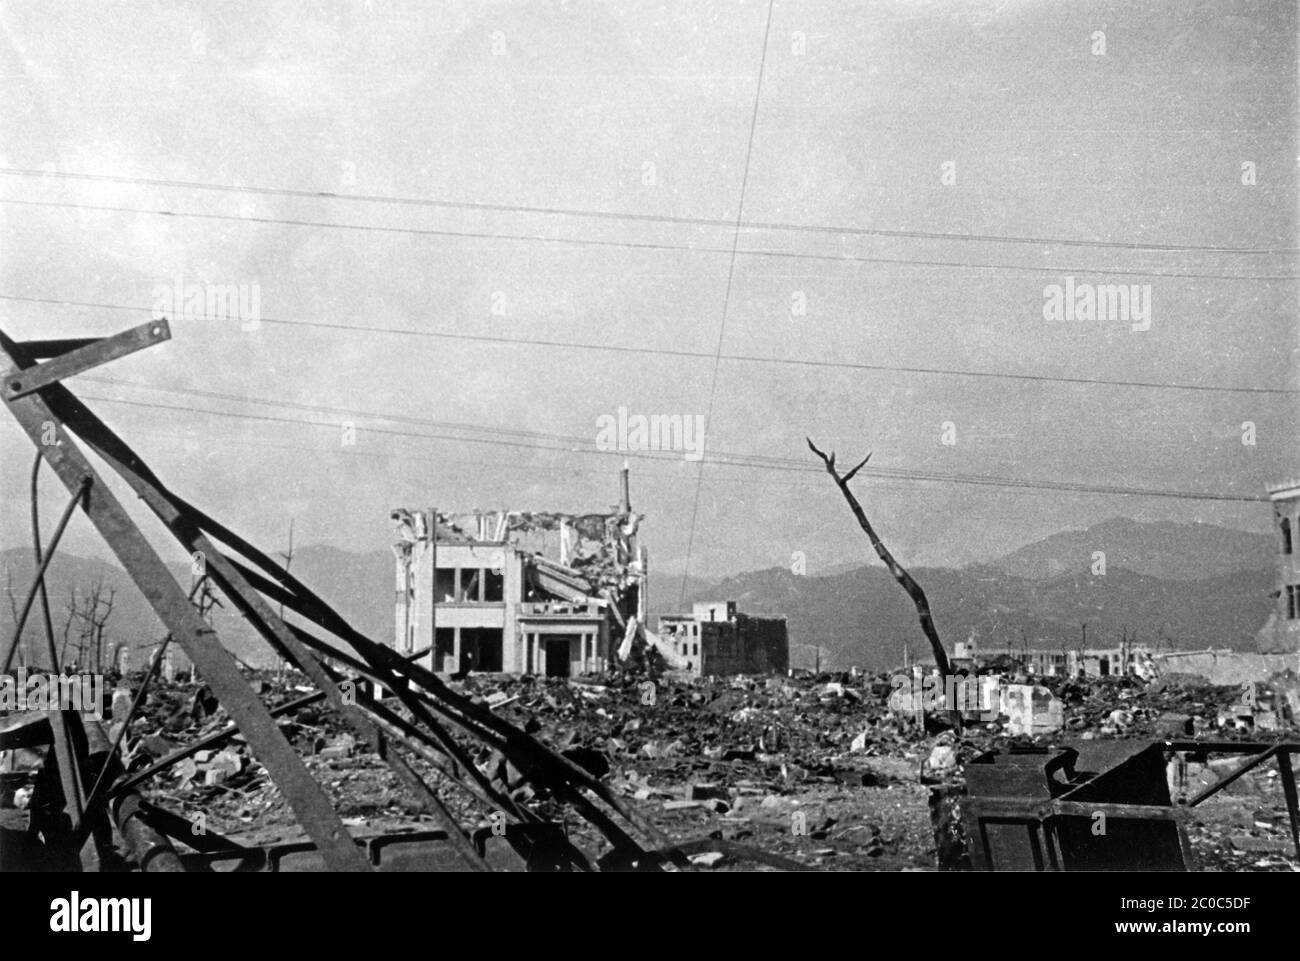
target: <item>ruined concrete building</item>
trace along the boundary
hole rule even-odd
[[[1265,624],[1255,635],[1257,651],[1237,651],[1229,649],[1167,652],[1156,656],[1161,671],[1200,675],[1215,685],[1233,685],[1265,681],[1285,672],[1300,674],[1300,510],[1300,479],[1268,488],[1272,509],[1277,548],[1275,589],[1272,594],[1272,609]]]
[[[789,667],[789,645],[786,619],[782,617],[757,617],[738,612],[735,601],[695,603],[691,614],[660,614],[658,622],[659,639],[685,664],[684,669],[698,676],[720,676],[739,674],[786,673]]]
[[[1288,654],[1300,651],[1300,541],[1300,479],[1268,488],[1273,510],[1278,549],[1277,560],[1277,580],[1274,610],[1256,638],[1260,654]]]
[[[606,670],[621,640],[644,622],[646,595],[646,554],[637,537],[641,517],[630,510],[627,467],[623,468],[619,509],[604,513],[574,514],[555,512],[500,511],[447,514],[432,510],[395,509],[390,515],[396,527],[396,589],[395,648],[405,654],[428,651],[418,662],[438,672],[478,671],[567,676]]]
[[[1026,646],[982,646],[972,637],[954,644],[952,667],[973,671],[981,670],[991,664],[1016,665],[1027,673],[1035,676],[1090,677],[1129,676],[1151,677],[1155,671],[1152,662],[1154,653],[1149,645],[1127,642],[1111,647],[1068,648],[1061,650],[1030,648]]]

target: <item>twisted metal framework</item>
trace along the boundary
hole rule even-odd
[[[75,851],[111,812],[123,834],[162,850],[167,834],[203,851],[228,851],[239,846],[211,834],[194,837],[187,821],[144,802],[133,792],[140,783],[192,754],[240,733],[283,795],[330,870],[365,871],[373,867],[277,724],[275,718],[323,701],[363,740],[369,743],[438,824],[468,870],[491,870],[480,848],[410,761],[417,757],[431,764],[444,782],[505,819],[507,831],[523,837],[553,827],[479,771],[464,740],[495,749],[533,782],[576,809],[614,848],[596,865],[561,833],[550,839],[553,867],[568,869],[688,867],[686,851],[634,811],[586,769],[447,685],[435,673],[362,634],[305,585],[246,540],[168,489],[140,457],[60,381],[68,377],[171,338],[166,320],[156,320],[104,339],[14,342],[0,330],[0,366],[7,367],[0,388],[6,406],[72,496],[67,511],[40,562],[25,608],[43,591],[43,575],[69,517],[79,505],[232,718],[232,725],[126,776],[102,732],[82,731],[80,714],[52,711],[48,718],[66,805],[69,851]],[[189,554],[202,562],[206,576],[284,660],[303,672],[317,690],[271,711],[258,697],[225,647],[82,451],[82,444],[116,472]],[[26,610],[3,657],[6,670],[21,637]],[[40,737],[27,722],[19,735],[0,731],[0,748],[17,737]],[[285,623],[273,604],[298,615],[312,630]],[[403,714],[373,695],[375,685],[396,696]],[[751,851],[754,858],[779,867],[798,868],[794,863]],[[174,853],[156,862],[161,869],[177,869]]]

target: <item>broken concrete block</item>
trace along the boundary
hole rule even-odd
[[[227,749],[218,753],[209,761],[204,769],[205,773],[205,784],[218,784],[243,770],[244,758],[233,750]]]
[[[955,747],[948,745],[939,745],[934,747],[926,763],[927,768],[931,774],[942,774],[953,770],[957,767],[958,757]]]
[[[724,859],[725,855],[721,852],[706,852],[695,855],[690,858],[690,862],[694,865],[702,867],[711,868]]]
[[[322,758],[337,760],[350,757],[355,749],[356,740],[352,735],[344,733],[318,752]]]
[[[125,721],[129,712],[133,699],[130,691],[122,688],[118,688],[113,691],[111,703],[111,713],[113,722],[120,724]]]
[[[1286,853],[1291,847],[1289,842],[1276,839],[1259,838],[1248,835],[1234,835],[1229,839],[1232,846],[1238,850],[1251,853]]]
[[[683,810],[708,806],[706,802],[693,800],[682,799],[665,801],[663,805],[663,810],[670,811]]]
[[[1154,732],[1157,736],[1175,738],[1194,735],[1194,720],[1192,716],[1186,714],[1167,712],[1158,718],[1154,727]]]
[[[855,752],[865,751],[869,743],[869,737],[870,731],[864,731],[856,736],[851,743],[850,749]]]
[[[1260,710],[1256,712],[1254,719],[1254,725],[1257,730],[1268,731],[1276,731],[1280,729],[1280,723],[1276,712],[1271,710]]]
[[[198,774],[198,766],[195,760],[191,757],[183,760],[176,765],[174,770],[179,779],[182,786],[192,783]]]
[[[1256,710],[1253,706],[1239,703],[1219,711],[1217,722],[1219,727],[1230,727],[1236,730],[1246,731],[1254,729],[1256,722]]]
[[[1025,684],[1007,684],[1002,687],[1000,713],[1008,716],[1007,731],[1014,735],[1032,735],[1060,730],[1063,725],[1063,705],[1045,686]]]

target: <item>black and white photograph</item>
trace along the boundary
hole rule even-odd
[[[635,892],[443,874],[705,874],[753,911],[793,874],[855,875],[841,893],[911,920],[967,891],[1004,891],[1001,910],[1031,915],[1087,889],[1085,944],[1203,937],[1219,951],[1292,926],[1282,904],[1246,894],[1300,868],[1300,5],[1294,0],[96,0],[2,0],[0,16],[0,616],[0,885],[39,898],[5,926],[130,946],[213,930],[179,912],[189,890],[254,901],[312,891],[315,935],[330,943],[329,898],[392,898],[403,888],[338,875],[416,873],[439,917],[499,898],[561,897],[548,926],[592,895],[631,913]],[[636,891],[639,920],[661,926],[690,889],[667,877]],[[413,901],[388,923],[425,925]]]

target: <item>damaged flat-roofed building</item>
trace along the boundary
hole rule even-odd
[[[786,618],[778,616],[753,616],[739,612],[735,601],[695,603],[690,614],[660,614],[658,621],[658,640],[671,667],[688,671],[697,676],[721,676],[741,674],[787,673],[789,666],[789,645]]]
[[[644,623],[646,556],[637,534],[641,518],[629,508],[627,468],[623,468],[621,505],[610,512],[578,514],[508,510],[462,513],[399,509],[390,512],[395,526],[396,585],[395,648],[405,654],[428,651],[417,661],[440,673],[472,671],[568,676],[602,671],[610,667],[615,648],[629,628]]]
[[[1278,550],[1276,557],[1277,581],[1273,597],[1275,604],[1266,623],[1255,636],[1260,654],[1287,655],[1300,651],[1300,479],[1267,488],[1273,510]]]

